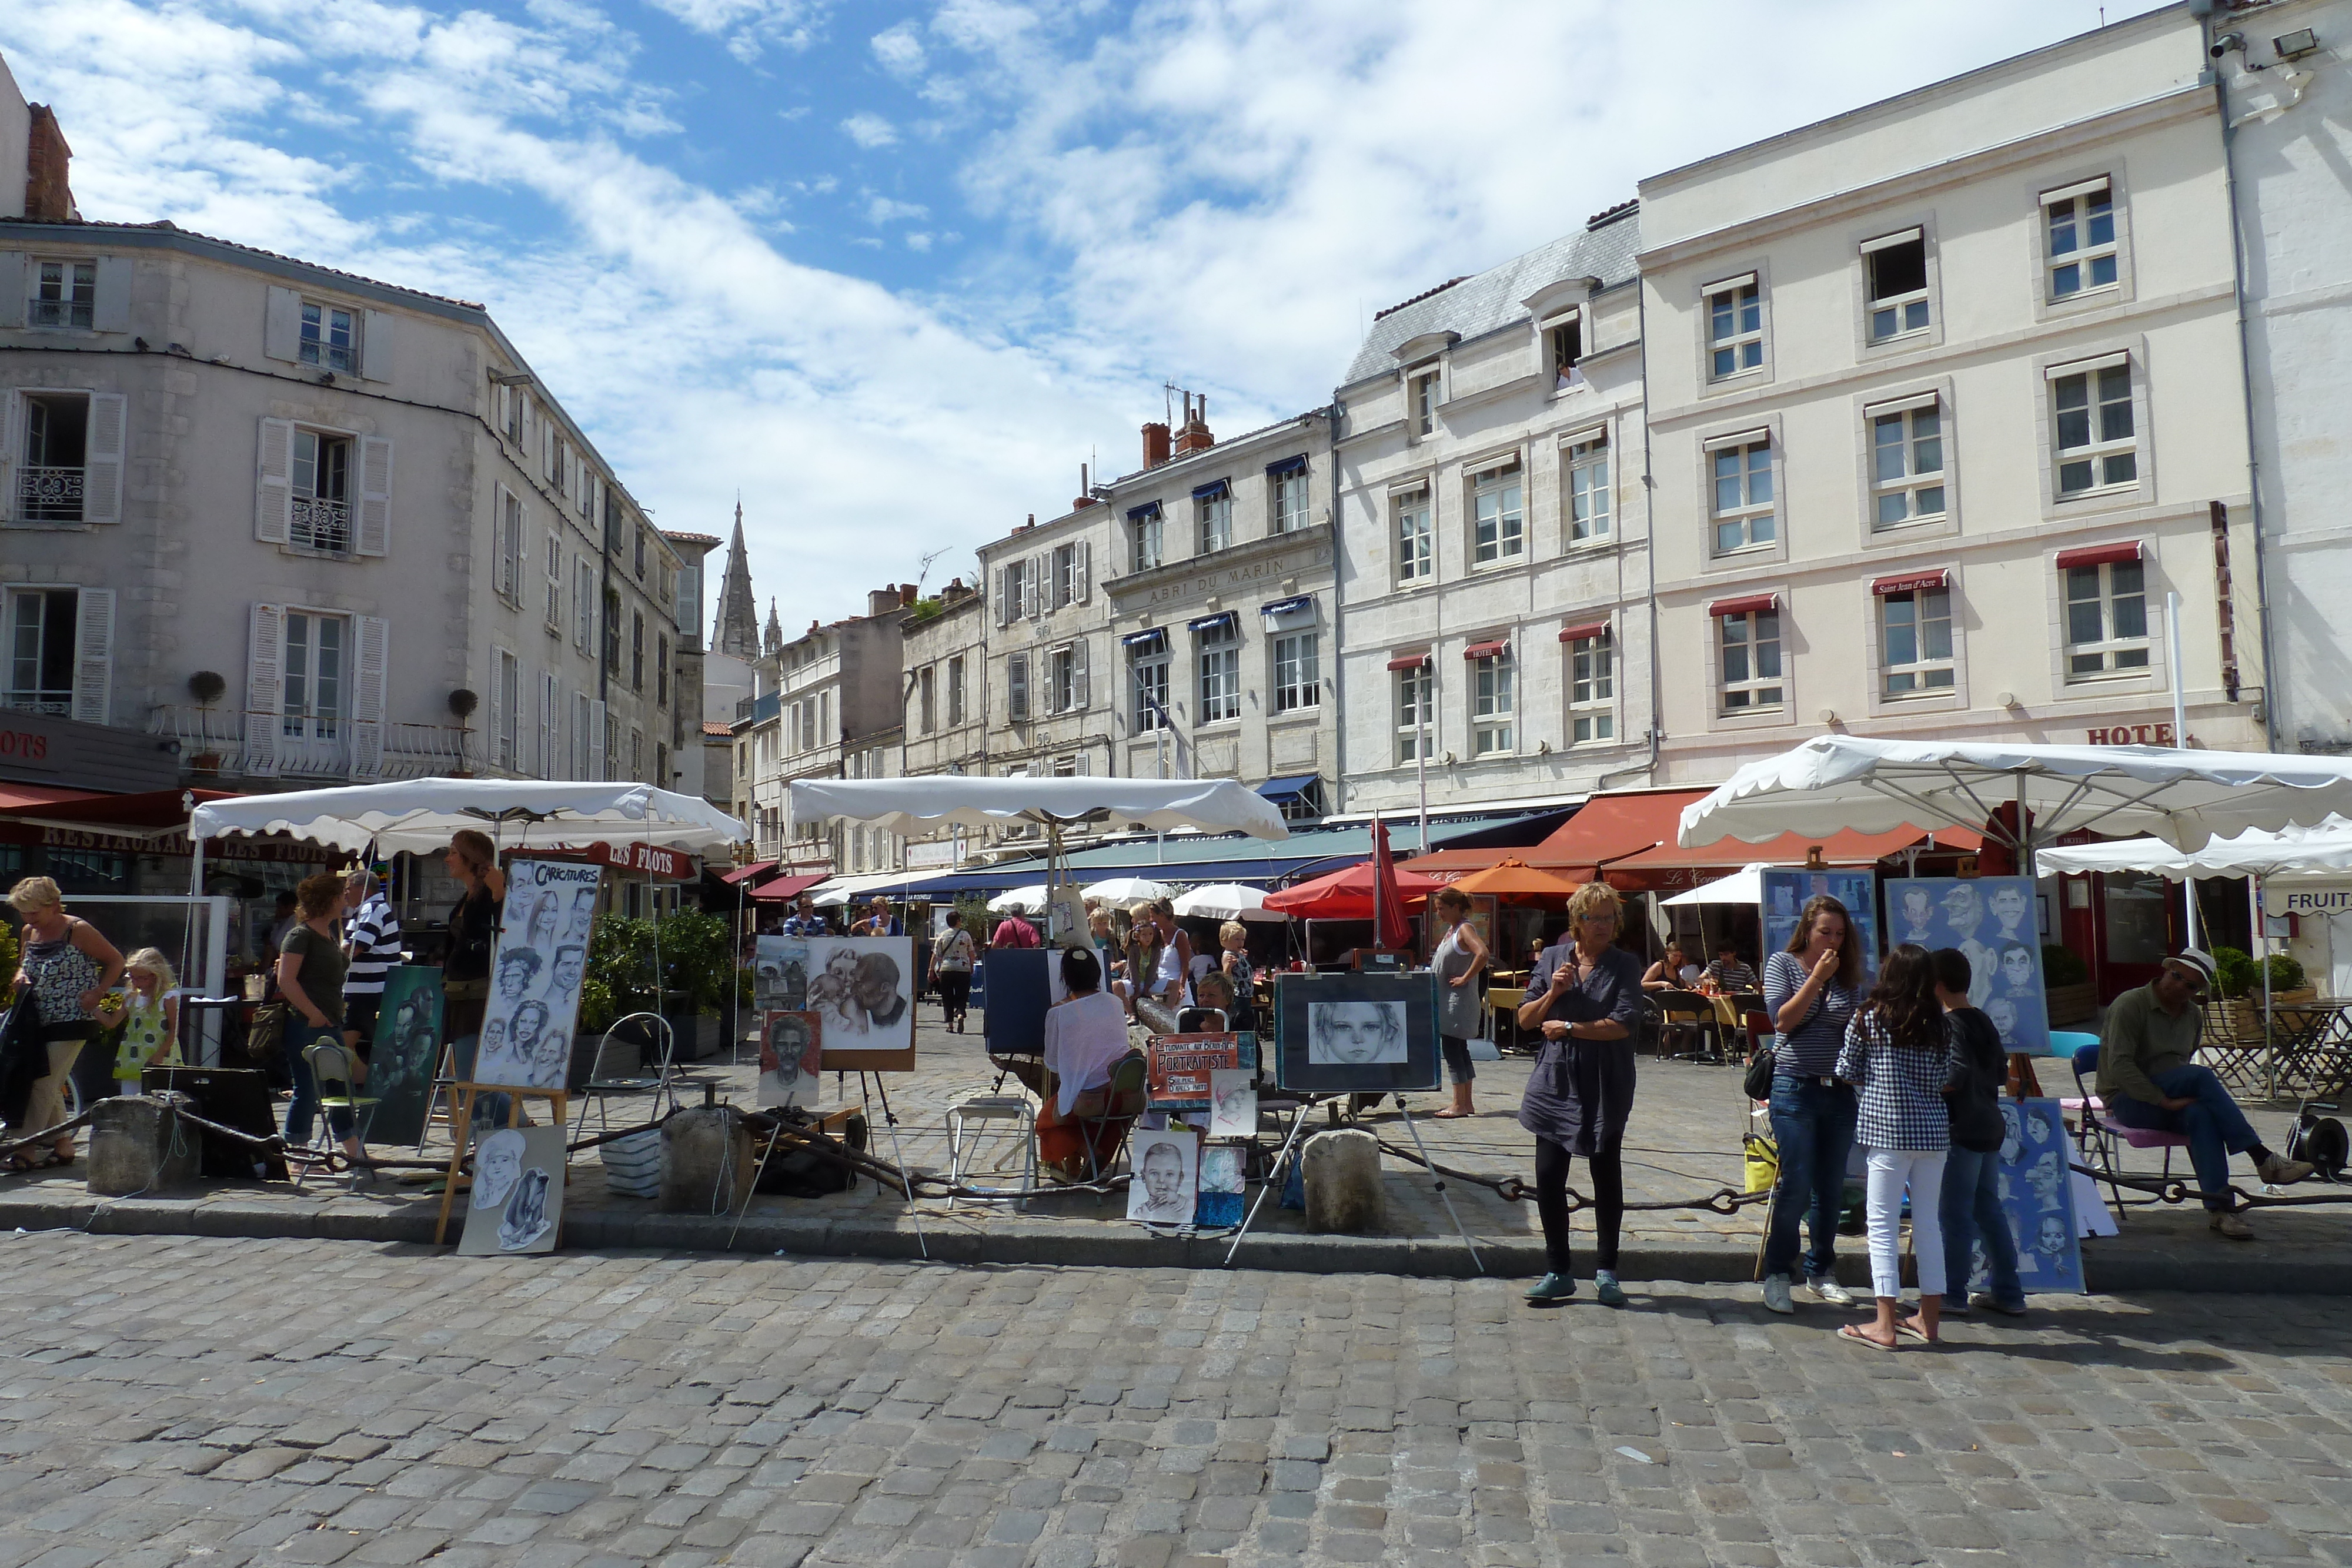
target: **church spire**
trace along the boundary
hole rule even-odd
[[[761,641],[756,602],[752,594],[740,495],[735,508],[734,526],[719,591],[718,620],[711,644],[718,653],[753,661],[761,655]]]

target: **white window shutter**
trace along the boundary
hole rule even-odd
[[[1051,551],[1041,551],[1032,557],[1027,575],[1031,590],[1030,613],[1033,618],[1041,618],[1053,609],[1049,585],[1052,568]]]
[[[1080,539],[1076,546],[1076,587],[1075,597],[1077,603],[1087,603],[1090,594],[1091,558],[1091,542]]]
[[[111,648],[116,606],[116,591],[84,588],[78,593],[76,663],[73,680],[72,716],[78,722],[103,725],[109,722]]]
[[[261,542],[285,545],[290,538],[290,478],[293,424],[290,421],[265,418],[260,421],[258,444],[256,538]]]
[[[12,251],[0,251],[0,329],[23,329],[29,298],[29,285],[25,253]]]
[[[500,749],[508,732],[509,715],[506,710],[505,674],[511,655],[493,644],[488,669],[488,715],[484,755],[485,762],[493,766],[500,766]]]
[[[1006,569],[1001,567],[996,570],[994,601],[996,624],[1001,627],[1005,625],[1011,618],[1009,612],[1009,575]]]
[[[360,371],[364,380],[388,383],[394,377],[396,334],[395,319],[388,312],[371,310],[364,313],[361,347]]]
[[[299,362],[300,333],[300,296],[296,290],[272,287],[267,292],[264,357],[289,362]]]
[[[126,436],[126,398],[121,393],[95,393],[90,398],[85,463],[84,520],[96,525],[121,522]]]
[[[605,777],[607,769],[606,735],[607,724],[607,704],[602,700],[593,700],[590,705],[589,733],[589,773],[592,779],[601,780]]]
[[[394,444],[390,439],[368,436],[361,442],[359,523],[356,532],[355,554],[364,557],[383,557],[388,554],[390,493],[393,473]]]
[[[23,437],[26,412],[16,389],[0,387],[0,521],[13,518],[15,510],[16,458],[17,444]]]
[[[375,779],[382,776],[384,732],[385,690],[388,668],[388,621],[380,617],[354,617],[356,653],[352,698],[352,773],[354,779]]]
[[[268,777],[278,773],[277,747],[282,703],[284,607],[258,602],[252,607],[249,634],[248,674],[245,720],[245,769],[248,774]]]
[[[1089,694],[1088,642],[1082,638],[1072,646],[1072,706],[1074,710],[1082,711],[1089,706]]]
[[[131,296],[133,268],[130,257],[100,256],[96,263],[96,296],[93,306],[93,330],[103,333],[121,333],[131,329]]]
[[[561,690],[558,679],[553,674],[544,674],[541,685],[540,758],[541,777],[551,779],[560,777],[562,772],[559,745],[561,713]]]

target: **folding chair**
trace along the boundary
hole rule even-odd
[[[969,1201],[1011,1202],[1024,1213],[1028,1197],[1037,1188],[1038,1157],[1035,1127],[1035,1105],[1026,1094],[978,1094],[949,1107],[946,1113],[950,1158],[948,1180],[951,1188],[960,1185],[966,1171],[967,1123],[977,1122],[1011,1122],[1025,1153],[1023,1186],[1018,1189],[984,1188],[969,1197]],[[959,1196],[951,1191],[946,1207],[951,1210]]]
[[[668,1094],[673,1110],[677,1103],[672,1081],[675,1043],[673,1029],[667,1019],[651,1011],[639,1011],[616,1019],[597,1042],[585,1081],[571,1091],[581,1105],[580,1123],[584,1128],[589,1103],[594,1102],[601,1133],[610,1131],[609,1103],[612,1099],[650,1093],[655,1096],[656,1115],[662,1095]],[[657,1069],[654,1076],[604,1077],[605,1053],[615,1046],[638,1052],[638,1065],[642,1069],[644,1040],[635,1033],[615,1040],[625,1023],[650,1030],[659,1042]]]
[[[1090,1182],[1099,1184],[1123,1155],[1133,1125],[1148,1107],[1148,1071],[1146,1059],[1141,1051],[1131,1051],[1113,1065],[1110,1078],[1104,1085],[1081,1092],[1074,1103],[1071,1119],[1077,1124],[1087,1158]],[[1118,1136],[1107,1159],[1098,1155],[1098,1141],[1104,1130],[1117,1124]],[[1097,1193],[1098,1207],[1105,1195]]]
[[[347,1113],[352,1116],[353,1136],[364,1151],[374,1109],[381,1103],[380,1097],[359,1095],[354,1053],[338,1040],[320,1040],[302,1049],[302,1056],[311,1074],[326,1138],[332,1143],[332,1112]],[[355,1190],[371,1173],[368,1166],[354,1167],[351,1184]]]
[[[2168,1181],[2171,1150],[2189,1147],[2189,1139],[2183,1134],[2158,1130],[2136,1128],[2105,1119],[2103,1102],[2084,1081],[2086,1071],[2095,1079],[2101,1048],[2096,1042],[2078,1047],[2069,1058],[2079,1095],[2061,1099],[2062,1115],[2071,1110],[2078,1114],[2076,1146],[2087,1158],[2095,1151],[2109,1182],[2119,1227],[2126,1214],[2120,1188],[2115,1178],[2119,1163],[2118,1141],[2133,1148],[2164,1150],[2162,1177]]]

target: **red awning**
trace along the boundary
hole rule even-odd
[[[157,829],[186,826],[192,805],[235,798],[236,791],[172,789],[124,794],[97,794],[17,784],[0,784],[0,817],[37,817],[101,828]]]
[[[1299,919],[1372,919],[1374,912],[1373,891],[1374,869],[1370,860],[1266,895],[1265,908]],[[1439,879],[1417,873],[1411,864],[1399,864],[1395,882],[1400,895],[1408,900],[1437,891],[1444,884]]]
[[[2058,553],[2055,563],[2061,570],[2141,560],[2144,557],[2142,541],[2132,540],[2118,543],[2064,550]]]
[[[719,881],[731,885],[772,871],[780,862],[771,860],[756,862],[749,865],[734,868],[719,874]]]
[[[1948,568],[1934,570],[1879,578],[1872,582],[1871,591],[1874,595],[1882,596],[1927,590],[1946,589],[1948,585],[1949,573]]]
[[[0,782],[0,811],[13,812],[22,810],[57,807],[63,802],[100,798],[80,789],[62,789],[31,785]]]
[[[1426,667],[1430,661],[1430,654],[1425,651],[1393,657],[1386,664],[1389,671],[1403,671]]]
[[[1711,616],[1727,616],[1776,611],[1779,606],[1779,595],[1774,592],[1712,601],[1706,609]]]
[[[1468,661],[1476,661],[1502,656],[1508,653],[1509,644],[1508,639],[1495,639],[1470,644],[1465,648],[1464,658]]]
[[[1573,625],[1563,628],[1558,636],[1562,643],[1607,636],[1610,631],[1610,622],[1605,620]]]
[[[747,896],[754,900],[787,900],[796,897],[800,892],[826,880],[832,873],[828,871],[781,876],[751,889]]]

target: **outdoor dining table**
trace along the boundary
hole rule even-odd
[[[2279,1088],[2298,1088],[2307,1099],[2337,1101],[2352,1084],[2352,998],[2325,998],[2317,1002],[2274,1007],[2272,1039],[2277,1064],[2275,1080]]]

